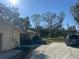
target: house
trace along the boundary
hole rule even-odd
[[[14,25],[8,21],[5,21],[7,20],[1,17],[0,18],[0,53],[1,51],[5,51],[18,47],[20,47],[20,30]]]

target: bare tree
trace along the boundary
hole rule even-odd
[[[0,16],[4,18],[9,21],[14,22],[12,21],[17,21],[19,19],[19,15],[18,8],[11,7],[13,8],[8,7],[1,3],[0,4]]]
[[[57,17],[56,13],[48,12],[46,13],[44,13],[42,17],[43,17],[44,21],[47,23],[47,27],[48,27],[50,34],[49,32],[50,37],[52,34],[52,30],[57,27],[61,27],[62,25],[62,23],[64,19],[64,13],[62,11]]]
[[[40,14],[35,14],[33,15],[32,16],[32,23],[33,23],[36,30],[38,30],[38,27],[40,27],[41,19],[41,18]]]
[[[76,4],[71,7],[71,12],[73,16],[75,21],[76,21],[76,23],[78,26],[79,29],[79,0],[78,0]]]
[[[22,20],[22,25],[24,30],[30,29],[28,28],[32,25],[30,25],[29,17],[28,16],[26,17]]]

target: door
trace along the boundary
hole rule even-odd
[[[2,34],[0,32],[0,53],[2,49]]]

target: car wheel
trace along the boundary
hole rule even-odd
[[[71,45],[67,44],[65,45],[69,46]]]

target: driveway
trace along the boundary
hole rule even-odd
[[[15,49],[16,50],[11,50],[4,52],[0,53],[0,59],[15,59],[20,58],[20,55],[22,51],[21,50]]]
[[[52,43],[49,45],[43,45],[34,50],[30,58],[31,59],[79,59],[79,48],[75,48],[66,46],[65,43]]]

